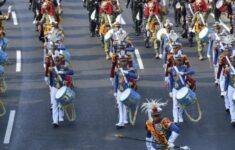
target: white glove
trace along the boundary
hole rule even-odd
[[[173,144],[175,143],[169,142],[168,143],[168,148],[174,148],[175,145]]]
[[[172,98],[173,96],[172,92],[169,92],[169,97]]]
[[[207,58],[210,59],[212,57],[209,55],[207,55]]]
[[[121,71],[125,74],[126,74],[130,73],[126,70]]]
[[[221,96],[226,96],[227,95],[227,91],[221,91]]]
[[[185,72],[179,72],[180,75],[185,75]]]
[[[114,96],[115,97],[117,97],[117,93],[115,91]]]
[[[164,80],[166,83],[169,83],[169,77],[165,77]]]
[[[114,78],[110,78],[110,80],[113,87],[114,84]]]
[[[48,86],[49,84],[49,78],[48,77],[44,77],[44,81],[45,81]]]
[[[162,54],[161,55],[160,53],[159,58],[162,59]]]
[[[65,72],[63,71],[58,71],[58,74],[65,74]]]

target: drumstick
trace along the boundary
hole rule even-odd
[[[179,77],[182,84],[184,85],[184,81],[181,75],[180,73],[179,75],[179,71],[177,67],[175,65],[174,68],[176,71]]]
[[[199,15],[202,21],[203,25],[206,25],[203,17],[201,13]]]
[[[160,27],[161,29],[162,27],[162,23],[161,23],[159,18],[156,14],[155,16],[156,18],[159,23]]]

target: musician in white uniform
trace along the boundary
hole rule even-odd
[[[182,58],[181,54],[179,54],[174,57],[175,62],[175,66],[171,68],[168,69],[170,76],[170,87],[174,88],[173,89],[172,91],[173,97],[172,95],[173,103],[173,118],[175,123],[182,122],[183,122],[183,118],[182,115],[183,111],[180,107],[176,98],[177,92],[179,92],[180,89],[186,86],[186,80],[185,80],[187,75],[192,75],[194,72],[183,65]]]
[[[229,103],[229,108],[231,119],[231,123],[234,127],[235,125],[235,101],[234,97],[235,99],[234,93],[235,95],[235,68],[234,70],[235,64],[235,54],[234,54],[230,57],[231,59],[229,60],[231,60],[229,65],[230,66],[226,67],[225,72],[225,78],[226,76],[225,83],[225,89],[227,92]]]
[[[52,105],[52,111],[53,127],[56,128],[60,125],[58,123],[64,120],[63,117],[64,115],[63,108],[61,108],[60,104],[56,101],[55,97],[57,92],[64,84],[64,79],[66,76],[67,75],[73,75],[73,70],[68,69],[68,68],[61,65],[61,59],[59,55],[57,56],[55,56],[54,61],[55,66],[54,67],[50,67],[48,73],[50,86],[51,88],[50,92]]]

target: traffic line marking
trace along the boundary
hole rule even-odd
[[[22,51],[18,50],[16,52],[16,72],[21,72],[21,52]]]
[[[230,31],[229,27],[225,24],[224,23],[220,18],[219,20],[220,22],[223,27],[229,32],[230,32]],[[214,14],[211,13],[210,15],[214,18],[215,18]]]
[[[10,113],[8,122],[7,129],[5,135],[4,142],[2,143],[7,144],[11,143],[10,142],[10,140],[11,136],[14,123],[15,115],[16,111],[15,110],[11,110]]]
[[[12,11],[13,24],[16,25],[18,25],[17,17],[15,11]]]
[[[138,49],[135,49],[135,53],[138,63],[139,69],[142,70],[144,69],[144,67],[140,54]]]

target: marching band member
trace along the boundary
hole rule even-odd
[[[154,19],[157,19],[160,25],[160,20],[158,16],[159,12],[158,9],[159,5],[158,1],[153,0],[149,0],[149,2],[148,0],[145,8],[144,11],[144,16],[145,32],[145,44],[146,48],[149,48],[150,36],[150,29],[151,25],[154,21]],[[157,54],[156,56],[158,57]]]
[[[64,84],[64,80],[67,74],[68,75],[73,75],[73,70],[70,69],[61,65],[61,59],[59,55],[55,55],[57,56],[54,56],[54,67],[50,67],[49,70],[48,74],[50,86],[51,87],[50,90],[52,106],[52,111],[53,127],[56,128],[59,126],[59,121],[63,121],[64,120],[63,117],[64,115],[63,110],[60,105],[55,99],[56,93]]]
[[[169,35],[169,39],[167,41],[163,46],[163,57],[164,55],[163,60],[164,65],[162,66],[166,66],[167,58],[168,58],[168,54],[170,54],[172,50],[173,53],[173,47],[172,45],[180,44],[179,41],[178,35],[173,31],[175,30],[171,30]]]
[[[234,127],[235,125],[235,105],[234,101],[235,101],[234,97],[235,91],[235,68],[234,70],[235,64],[235,55],[232,55],[231,58],[231,64],[225,68],[225,91],[227,91],[229,106],[229,110],[231,118],[231,123]]]
[[[183,57],[181,58],[184,66],[186,66],[188,68],[190,67],[190,63],[188,58],[187,55],[183,54],[182,49],[182,44],[175,42],[172,46],[172,48],[170,52],[167,56],[167,60],[165,66],[166,66],[165,69],[165,81],[166,83],[169,87],[169,95],[172,99],[172,93],[173,87],[170,86],[172,85],[168,83],[170,82],[169,75],[169,71],[167,71],[175,65],[175,59],[174,61],[175,56],[177,56],[179,54]]]
[[[99,32],[101,36],[101,41],[104,48],[105,53],[107,61],[108,60],[111,58],[110,55],[110,40],[105,40],[105,36],[106,34],[110,29],[110,25],[107,23],[105,23],[101,25]]]
[[[186,11],[184,3],[186,3],[180,0],[173,0],[174,13],[175,25],[177,28],[181,23],[180,21],[181,17],[187,16],[186,15]]]
[[[178,102],[176,98],[176,93],[177,95],[178,90],[187,85],[186,78],[186,76],[194,74],[194,72],[186,67],[183,63],[181,54],[177,54],[179,55],[175,55],[174,59],[175,63],[175,67],[170,68],[168,69],[169,73],[170,83],[170,87],[174,88],[172,90],[173,108],[173,115],[174,121],[175,123],[182,122],[183,122],[183,118],[182,115],[183,111],[179,106]],[[177,71],[176,69],[177,67]]]
[[[141,27],[140,26],[142,25],[143,13],[145,0],[127,0],[126,8],[128,8],[130,1],[131,1],[130,7],[131,9],[132,15],[132,19],[135,25],[135,29],[137,37],[139,35],[141,31]]]
[[[231,49],[227,46],[226,45],[221,48],[222,50],[222,52],[219,57],[219,61],[218,63],[219,65],[217,75],[217,80],[219,81],[219,85],[221,93],[221,97],[224,97],[225,107],[225,109],[228,113],[229,109],[229,103],[228,98],[226,94],[225,87],[225,81],[224,70],[228,65],[228,63],[226,59],[226,56],[229,57],[231,56]]]
[[[96,28],[99,24],[99,2],[100,4],[99,0],[88,0],[87,3],[87,7],[86,7],[89,13],[88,14],[89,21],[90,25],[89,23],[90,35],[92,37],[94,37],[96,33]]]
[[[162,40],[160,42],[160,53],[159,58],[162,59],[164,48],[166,44],[170,39],[170,35],[173,25],[169,20],[166,20],[166,23],[164,24],[164,28],[166,28],[166,34],[165,32],[162,36]]]
[[[113,85],[114,83],[114,92],[115,90],[114,96],[116,96],[118,106],[119,114],[119,120],[116,125],[117,129],[125,127],[123,126],[128,123],[127,113],[127,109],[125,105],[120,101],[120,97],[123,91],[128,88],[130,87],[131,88],[136,89],[136,81],[137,77],[132,67],[132,63],[130,61],[130,57],[125,54],[125,49],[122,48],[122,49],[118,55],[118,57],[114,57],[114,59],[118,59],[119,60],[114,60],[111,70],[111,73],[110,78]],[[115,83],[114,80],[114,76],[115,78]],[[114,67],[115,69],[115,70],[113,69]]]
[[[146,121],[146,129],[147,133],[146,138],[146,144],[147,150],[154,150],[163,149],[167,150],[175,148],[174,147],[174,143],[177,138],[178,138],[180,130],[179,127],[168,118],[167,117],[163,118],[161,117],[161,113],[162,109],[161,106],[165,106],[166,104],[167,103],[162,103],[153,100],[152,102],[148,102],[143,104],[142,107],[148,114],[149,116],[149,120]]]
[[[5,32],[4,31],[0,29],[0,44],[1,50],[6,51],[6,49],[8,45],[8,40],[5,36]]]
[[[197,4],[196,2],[195,5],[196,6],[198,7],[195,7],[196,12],[193,17],[192,21],[191,26],[194,30],[196,35],[197,47],[198,54],[199,58],[199,60],[203,60],[203,48],[204,46],[202,41],[199,37],[199,32],[204,28],[202,27],[206,26],[206,23],[204,19],[205,18],[207,7],[206,9],[202,0],[202,4],[201,2]]]
[[[211,52],[213,56],[213,63],[215,79],[215,83],[217,86],[218,82],[217,77],[218,66],[218,62],[219,56],[222,50],[220,49],[222,48],[221,45],[221,40],[222,36],[226,35],[225,30],[221,31],[221,27],[219,22],[215,22],[214,26],[213,24],[214,29],[214,33],[211,35],[208,46],[207,55],[207,56],[210,61],[211,56]]]
[[[149,26],[150,36],[151,40],[152,40],[155,52],[155,58],[158,59],[159,57],[160,52],[159,47],[160,42],[158,41],[157,36],[157,32],[159,31],[160,27],[160,25],[158,21],[156,20],[158,19],[153,19],[149,25],[150,27]]]
[[[109,23],[111,27],[111,25],[114,21],[113,12],[113,7],[111,2],[109,1],[111,0],[102,0],[100,10],[99,9],[100,17],[100,21],[98,22],[102,23],[100,22]]]
[[[6,15],[1,12],[3,11],[0,11],[0,29],[4,31],[4,26],[3,21],[5,20],[9,20],[11,16],[11,7],[8,8],[8,13]]]

